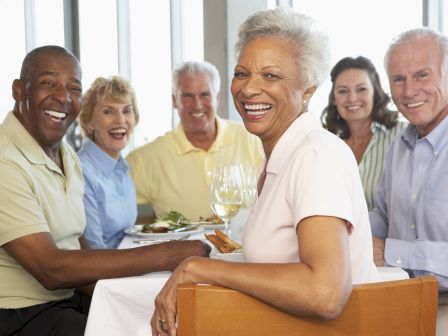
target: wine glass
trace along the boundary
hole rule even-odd
[[[242,208],[250,208],[252,204],[256,194],[257,190],[257,184],[259,176],[259,169],[254,165],[241,165],[242,169],[243,183],[243,203]]]
[[[230,221],[238,212],[244,200],[243,193],[243,179],[241,165],[220,165],[214,168],[212,179],[210,194],[210,200],[211,206],[215,214],[224,221],[225,227],[224,231],[228,235],[230,235]]]

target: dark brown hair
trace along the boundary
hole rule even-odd
[[[359,56],[356,58],[350,57],[346,57],[340,60],[332,69],[330,74],[332,83],[332,88],[329,95],[328,104],[324,109],[321,116],[321,120],[324,128],[337,135],[342,139],[346,139],[350,137],[350,131],[347,124],[344,119],[340,117],[339,113],[335,104],[334,105],[335,96],[334,92],[336,79],[343,71],[351,69],[358,69],[366,71],[374,89],[373,106],[371,116],[373,121],[385,126],[389,129],[396,126],[399,112],[390,110],[386,107],[390,101],[389,97],[382,88],[378,73],[372,62],[367,57]]]

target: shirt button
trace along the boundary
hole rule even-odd
[[[415,229],[416,225],[415,227],[415,224],[412,224],[410,227],[413,229]]]
[[[402,264],[402,261],[399,257],[396,262],[399,266],[400,265]]]

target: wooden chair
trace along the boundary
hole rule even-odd
[[[243,336],[285,335],[339,336],[343,335],[382,336],[431,336],[435,334],[438,298],[438,284],[435,277],[428,276],[418,278],[354,286],[348,302],[342,314],[334,320],[312,317],[294,316],[281,311],[254,298],[234,290],[219,287],[203,285],[180,285],[178,289],[178,336],[212,336],[219,335],[231,336],[235,335]]]

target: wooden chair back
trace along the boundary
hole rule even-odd
[[[438,283],[434,276],[426,276],[417,278],[377,283],[358,285],[354,286],[348,302],[342,313],[337,319],[331,320],[314,317],[294,316],[281,311],[254,298],[234,290],[214,286],[202,285],[180,285],[178,289],[178,336],[239,336],[288,335],[315,336],[322,335],[329,336],[354,335],[365,336],[430,336],[435,335],[438,298]]]

